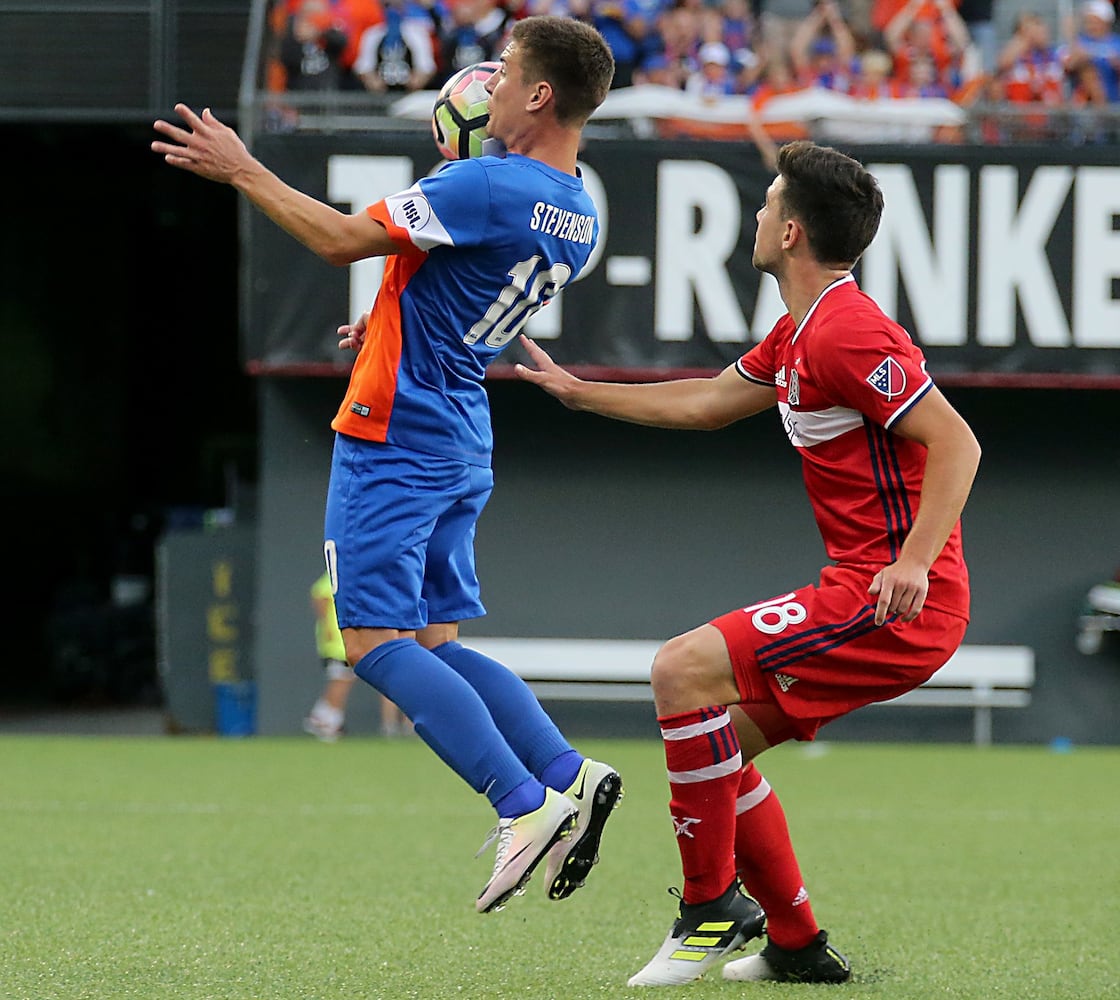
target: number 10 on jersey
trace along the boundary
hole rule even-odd
[[[497,299],[491,304],[482,318],[473,325],[464,337],[464,342],[470,346],[482,340],[490,348],[500,349],[519,333],[531,316],[563,287],[572,275],[572,268],[562,262],[541,270],[541,255],[536,255],[517,264],[508,272],[511,282],[503,288]]]

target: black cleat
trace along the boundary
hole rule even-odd
[[[748,940],[762,935],[765,923],[765,914],[756,901],[746,895],[737,879],[719,898],[702,904],[690,905],[681,902],[680,915],[660,949],[647,965],[627,981],[629,986],[683,985],[700,978],[715,964],[731,952],[743,947]]]
[[[772,981],[798,983],[846,983],[851,977],[849,960],[828,944],[827,933],[822,929],[813,941],[805,947],[797,950],[784,949],[769,941],[759,954],[729,962],[723,969],[723,978],[732,981]]]

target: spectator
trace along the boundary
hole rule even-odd
[[[720,7],[708,6],[701,9],[696,16],[701,47],[708,44],[719,44],[727,49],[730,59],[730,72],[734,79],[734,93],[745,93],[753,87],[761,71],[761,63],[754,49],[755,34],[753,18],[745,0],[725,0]]]
[[[996,71],[996,61],[999,50],[999,43],[993,18],[993,10],[994,0],[960,0],[958,12],[968,31],[977,55],[980,71],[988,77],[992,77]]]
[[[758,29],[748,0],[724,0],[718,9],[720,25],[720,38],[730,49],[734,61],[741,67],[759,63],[756,51]]]
[[[873,101],[890,99],[894,96],[892,76],[893,60],[887,52],[879,49],[871,49],[861,54],[856,62],[857,72],[849,92],[851,96],[862,100]]]
[[[932,15],[927,0],[909,0],[884,29],[884,41],[894,60],[895,76],[905,80],[910,79],[910,62],[920,59],[929,59],[936,68],[937,76],[947,93],[955,93],[966,80],[976,75],[975,70],[966,69],[965,58],[972,44],[967,27],[949,0],[934,0]]]
[[[1114,33],[1115,9],[1108,0],[1085,0],[1080,7],[1080,25],[1075,30],[1069,22],[1065,26],[1067,41],[1059,53],[1067,73],[1073,78],[1077,96],[1091,104],[1120,103],[1120,36]]]
[[[1052,43],[1048,24],[1038,13],[1025,12],[1019,16],[1013,35],[999,53],[995,67],[997,73],[993,98],[1019,104],[1042,104],[1052,106],[1061,105],[1065,100],[1065,71],[1057,50]]]
[[[345,21],[334,16],[327,0],[300,0],[299,4],[287,17],[278,47],[278,60],[283,72],[283,88],[292,91],[315,91],[349,89],[352,75],[342,62],[342,57],[349,44],[348,26]]]
[[[790,56],[795,75],[803,85],[822,87],[826,89],[846,92],[851,86],[851,69],[856,49],[855,40],[834,0],[821,0],[795,31],[790,45]]]
[[[699,51],[699,68],[690,74],[685,83],[685,91],[691,95],[712,101],[737,92],[737,81],[732,69],[731,52],[721,41],[703,44]]]
[[[897,98],[935,98],[948,99],[950,95],[938,77],[937,70],[931,58],[924,55],[920,55],[910,61],[907,76],[894,81],[891,90],[891,96]]]
[[[566,17],[591,22],[591,0],[524,0],[521,10],[524,16],[547,15]]]
[[[457,0],[446,16],[434,7],[433,14],[439,19],[438,38],[440,77],[437,82],[441,84],[458,70],[479,62],[498,59],[507,40],[507,35],[515,19],[508,9],[496,0]]]
[[[344,641],[337,623],[332,584],[328,573],[324,572],[313,584],[310,591],[311,604],[315,617],[315,642],[326,680],[320,694],[303,723],[304,730],[324,742],[335,742],[343,735],[348,700],[356,677],[346,661]],[[411,723],[395,704],[380,694],[381,706],[380,712],[382,735],[393,737],[412,733]]]
[[[805,89],[797,80],[788,61],[783,58],[766,58],[761,79],[751,94],[751,112],[760,125],[755,127],[748,118],[748,126],[755,132],[759,126],[773,143],[777,144],[810,137],[804,122],[799,121],[767,121],[764,112],[768,105],[777,97],[792,94]],[[762,145],[756,136],[755,141],[766,157]]]
[[[760,0],[760,26],[762,41],[769,56],[784,61],[789,59],[794,36],[800,24],[812,14],[815,0]]]
[[[361,84],[353,70],[361,34],[384,18],[379,0],[305,0],[277,0],[269,14],[277,49],[268,66],[268,89],[274,91],[328,89],[361,89]],[[324,51],[328,44],[331,50],[330,65],[324,66],[323,56],[312,47],[303,49],[304,42],[312,35],[311,26],[306,23],[300,25],[301,42],[295,47],[289,40],[285,53],[285,40],[293,30],[292,18],[306,16],[331,32],[317,48]]]
[[[1065,70],[1056,48],[1052,43],[1049,26],[1038,13],[1024,12],[1017,20],[1014,33],[999,53],[996,64],[996,76],[989,90],[993,100],[1009,102],[1018,106],[1034,106],[1040,109],[1038,113],[1018,116],[1009,122],[985,123],[986,127],[1000,129],[1000,134],[990,137],[1001,141],[1011,138],[1022,140],[1046,138],[1050,130],[1047,109],[1067,103],[1067,94]]]
[[[607,42],[614,56],[616,69],[612,87],[617,88],[631,86],[636,69],[650,56],[663,46],[658,31],[660,16],[669,9],[670,0],[592,0],[591,21]],[[694,17],[691,11],[684,11],[690,18]]]
[[[663,85],[683,89],[688,79],[699,67],[697,59],[700,45],[699,26],[696,14],[690,9],[683,7],[676,7],[664,13],[659,20],[659,31],[655,41],[650,42],[632,74],[632,84],[645,83]]]
[[[365,30],[362,35],[354,68],[366,89],[372,92],[409,92],[425,88],[437,73],[431,20],[427,11],[410,0],[386,0],[384,21]]]

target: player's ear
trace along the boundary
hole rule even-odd
[[[542,80],[535,85],[529,99],[528,110],[533,111],[538,111],[547,106],[552,99],[553,95],[552,85],[547,81]]]

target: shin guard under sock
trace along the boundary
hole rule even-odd
[[[540,785],[505,741],[484,703],[472,686],[442,660],[411,639],[399,638],[382,644],[363,657],[355,667],[355,674],[397,704],[413,724],[418,735],[454,771],[476,791],[485,794],[493,805],[525,782]],[[543,790],[541,786],[539,800],[543,802]]]

